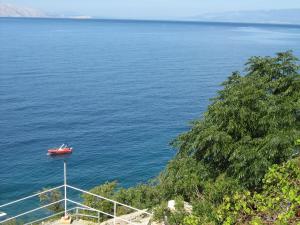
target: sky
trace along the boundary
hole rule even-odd
[[[260,10],[283,9],[292,9],[296,8],[300,9],[300,0],[3,0],[1,2],[36,8],[49,13],[64,15],[83,15],[104,18],[128,18],[151,19],[176,19],[192,17],[206,13],[217,13],[231,11]]]

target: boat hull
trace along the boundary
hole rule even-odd
[[[72,152],[72,148],[65,148],[61,149],[49,149],[48,151],[48,155],[56,155],[71,154]]]

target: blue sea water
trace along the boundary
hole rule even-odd
[[[86,20],[46,19],[18,19],[0,18],[0,204],[28,195],[42,188],[63,184],[63,167],[62,160],[49,158],[46,154],[47,149],[67,142],[74,147],[74,152],[68,160],[68,183],[86,189],[110,180],[118,180],[122,186],[128,187],[155,177],[165,166],[175,153],[168,143],[179,134],[189,129],[189,121],[201,117],[209,102],[209,98],[215,96],[220,84],[232,71],[241,70],[249,57],[256,55],[273,55],[277,52],[292,49],[296,55],[300,57],[300,26],[286,26],[243,24],[133,21]]]

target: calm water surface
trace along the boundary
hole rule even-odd
[[[66,142],[74,146],[74,153],[68,162],[70,184],[87,189],[109,180],[118,180],[122,186],[130,186],[156,176],[175,153],[168,143],[179,134],[188,129],[188,122],[199,117],[219,88],[219,84],[233,71],[242,69],[247,58],[254,55],[272,55],[276,52],[291,49],[300,57],[300,27],[234,24],[200,23],[141,22],[127,21],[22,19],[13,19],[1,18],[0,23],[0,203],[19,198],[48,186],[58,185],[62,183],[62,161],[52,159],[46,156],[47,149]]]

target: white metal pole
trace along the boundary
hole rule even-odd
[[[67,184],[66,169],[66,162],[64,159],[64,198],[65,202],[64,202],[65,204],[65,208],[64,206],[65,210],[65,218],[67,218]]]
[[[117,211],[116,213],[117,207],[116,202],[114,202],[114,222],[113,220],[114,225],[116,225],[116,215]]]

